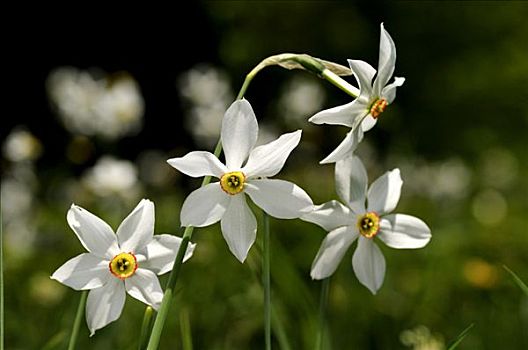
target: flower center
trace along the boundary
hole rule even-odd
[[[380,219],[376,212],[369,212],[360,217],[357,222],[357,226],[359,230],[360,234],[367,238],[372,238],[379,232],[380,226]]]
[[[138,267],[137,258],[131,253],[121,253],[117,255],[110,261],[109,266],[110,272],[116,277],[123,280],[133,275]]]
[[[233,171],[235,172],[231,172],[223,174],[220,180],[220,184],[223,191],[231,195],[237,194],[243,191],[245,180],[245,176],[242,172],[238,171]]]
[[[378,99],[371,105],[370,112],[373,118],[378,118],[380,114],[384,112],[384,111],[388,105],[388,102],[384,99]]]

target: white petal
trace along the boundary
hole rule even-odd
[[[236,101],[229,107],[224,116],[222,124],[221,135],[221,140],[225,155],[227,168],[233,170],[241,167],[245,159],[247,159],[249,153],[254,146],[256,142],[258,134],[258,126],[256,117],[250,104],[246,99]]]
[[[222,176],[223,173],[227,172],[227,168],[212,153],[204,151],[193,151],[182,157],[170,159],[166,162],[179,171],[191,177],[214,176],[218,178]]]
[[[118,319],[121,314],[125,301],[126,294],[123,281],[116,278],[110,278],[104,286],[90,291],[88,295],[86,307],[86,320],[91,333],[90,336],[94,335],[95,331]]]
[[[350,212],[349,208],[337,201],[333,200],[331,201],[314,207],[314,210],[302,216],[301,219],[305,221],[314,223],[322,227],[327,231],[331,231],[341,226],[349,225],[354,222],[355,215]]]
[[[315,124],[343,125],[351,128],[357,118],[361,118],[365,116],[368,112],[368,105],[361,100],[357,99],[352,102],[344,105],[343,105],[324,110],[317,113],[308,120]]]
[[[372,183],[367,194],[368,211],[374,211],[381,215],[392,212],[400,199],[401,189],[403,182],[401,178],[399,169],[397,169],[387,172]]]
[[[349,156],[337,162],[335,168],[335,181],[336,191],[339,197],[356,213],[363,213],[365,209],[365,202],[368,183],[368,179],[366,170],[360,158],[356,156]]]
[[[246,192],[257,206],[261,207],[265,212],[274,217],[284,219],[300,218],[303,214],[310,212],[313,208],[313,202],[306,192],[301,188],[291,182],[274,179],[263,179],[261,180],[252,180],[246,184]]]
[[[381,93],[381,97],[383,98],[390,104],[394,101],[396,94],[396,88],[403,85],[405,78],[401,77],[395,77],[395,81],[392,83],[384,87]]]
[[[360,87],[360,95],[368,100],[372,97],[372,80],[375,74],[376,74],[376,70],[372,66],[366,62],[359,60],[350,60],[349,58],[348,62],[350,67],[353,72]]]
[[[149,270],[141,268],[138,268],[133,275],[125,280],[125,286],[129,295],[142,302],[153,307],[157,311],[163,298],[163,292],[158,279],[155,273]]]
[[[137,255],[138,264],[143,268],[151,270],[157,274],[160,275],[172,270],[175,258],[180,246],[182,239],[179,237],[167,234],[162,234],[160,235],[155,235],[150,243],[146,246],[144,250]],[[193,254],[196,244],[192,243],[189,243],[183,261],[187,261]]]
[[[240,262],[244,262],[250,249],[256,238],[257,223],[254,215],[251,211],[246,202],[245,195],[240,194],[232,197],[228,208],[221,221],[222,234],[228,245],[230,250]]]
[[[343,257],[349,247],[358,236],[357,231],[345,226],[346,227],[340,227],[330,232],[324,239],[312,265],[311,274],[312,279],[323,279],[333,274]]]
[[[220,185],[218,182],[209,184],[192,192],[185,200],[182,207],[180,215],[181,226],[189,226],[204,227],[215,223],[219,221],[226,211],[229,200],[229,195],[222,191]]]
[[[424,247],[431,239],[431,232],[427,224],[420,219],[413,216],[402,214],[394,214],[382,217],[380,224],[380,231],[377,235],[384,243],[393,248],[404,249],[412,249]]]
[[[391,78],[395,68],[396,56],[396,50],[395,45],[392,39],[389,34],[384,28],[383,22],[380,26],[380,48],[379,52],[378,73],[373,85],[373,92],[378,98],[381,94],[383,88]]]
[[[110,259],[114,256],[119,253],[119,250],[116,236],[108,224],[90,212],[76,205],[72,205],[67,214],[67,220],[69,225],[76,234],[84,248],[98,257]]]
[[[276,175],[282,168],[291,151],[297,146],[300,140],[302,131],[298,130],[294,132],[282,135],[277,139],[271,142],[253,149],[250,154],[246,164],[242,170],[247,177],[257,176],[270,177]]]
[[[369,111],[369,114],[365,117],[361,123],[361,128],[363,132],[364,132],[368,131],[374,127],[377,122],[377,118],[373,118]]]
[[[334,163],[352,154],[359,144],[363,138],[363,132],[360,128],[356,128],[347,133],[344,139],[333,152],[319,163],[322,164]]]
[[[373,240],[360,236],[358,240],[358,246],[353,256],[352,262],[354,271],[360,283],[367,287],[375,295],[383,283],[386,267],[385,260],[382,253],[379,248],[374,242]]]
[[[153,201],[142,199],[136,207],[123,221],[117,229],[117,236],[120,248],[122,251],[135,253],[142,250],[152,239],[154,230],[155,211]]]
[[[76,290],[84,290],[97,288],[103,286],[111,275],[110,275],[108,266],[109,262],[89,253],[83,253],[69,260],[55,271],[51,277],[53,279]]]

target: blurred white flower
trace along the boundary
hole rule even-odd
[[[87,135],[98,135],[109,139],[113,139],[137,132],[141,126],[144,109],[144,102],[137,83],[129,74],[121,74],[111,75],[101,74],[101,77],[96,77],[96,73],[84,71],[71,67],[62,67],[51,72],[47,81],[47,88],[50,99],[56,107],[59,116],[67,129],[73,133]]]
[[[204,65],[199,65],[184,73],[179,79],[178,83],[179,91],[188,106],[188,114],[185,123],[185,127],[192,135],[197,143],[201,146],[212,148],[214,146],[219,136],[223,114],[234,98],[229,80],[226,74],[222,71],[210,66]]]
[[[403,345],[410,347],[414,350],[445,350],[445,344],[443,339],[440,335],[432,334],[428,328],[422,325],[421,325],[411,329],[403,331],[400,335],[400,339]]]
[[[127,198],[132,192],[135,195],[138,191],[138,171],[133,163],[127,160],[119,160],[109,156],[102,156],[94,166],[86,171],[82,178],[83,183],[91,190],[98,195],[103,196],[111,196],[117,194]]]
[[[42,151],[42,145],[38,139],[31,133],[25,129],[20,127],[17,127],[11,131],[5,140],[2,147],[4,156],[9,160],[15,162],[34,160],[39,157]]]
[[[407,174],[408,180],[408,190],[421,195],[426,195],[433,199],[463,199],[468,195],[470,187],[472,175],[471,170],[465,162],[458,158],[451,158],[443,161],[430,163],[422,162],[418,162],[408,159],[399,160],[400,168]]]
[[[285,84],[279,103],[280,112],[286,122],[290,123],[295,126],[304,125],[308,116],[312,115],[317,111],[321,109],[325,98],[324,90],[317,80],[311,79],[304,76],[295,76]]]

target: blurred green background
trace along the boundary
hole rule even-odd
[[[15,106],[2,122],[2,220],[4,244],[6,349],[64,349],[67,341],[80,294],[48,278],[58,266],[84,250],[64,219],[72,201],[89,210],[116,227],[142,197],[156,203],[156,233],[180,234],[179,211],[184,198],[200,184],[169,167],[164,160],[196,149],[211,150],[219,133],[219,121],[250,69],[267,56],[285,52],[305,53],[345,65],[347,59],[362,59],[377,67],[380,22],[384,22],[397,47],[396,75],[407,78],[397,97],[358,149],[372,180],[388,169],[400,167],[404,181],[403,194],[396,212],[417,215],[431,226],[433,238],[429,245],[418,251],[394,250],[380,244],[388,265],[384,284],[376,297],[358,283],[351,268],[351,248],[331,280],[327,349],[442,349],[468,325],[475,325],[459,349],[528,349],[528,300],[504,269],[504,264],[528,281],[528,8],[523,2],[274,2],[188,2],[175,9],[69,8],[66,13],[50,8],[12,14],[18,20],[8,40],[8,73],[13,75],[8,104]],[[181,349],[181,321],[189,320],[195,349],[257,349],[263,347],[263,319],[259,245],[253,246],[246,264],[240,264],[229,252],[217,225],[195,231],[193,241],[199,243],[194,256],[182,269],[176,300],[162,338],[161,349]],[[306,121],[314,112],[351,101],[347,95],[309,73],[272,67],[256,76],[246,95],[261,122],[262,143],[294,129],[303,128],[303,138],[278,177],[297,182],[318,204],[335,198],[332,166],[317,163],[341,142],[345,128],[311,125]],[[311,349],[315,339],[320,283],[309,278],[310,265],[326,232],[301,220],[272,220],[272,300],[290,349]],[[90,337],[83,321],[79,343],[81,349],[135,349],[145,306],[129,297],[121,318]]]

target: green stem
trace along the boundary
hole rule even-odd
[[[270,281],[270,237],[269,218],[268,214],[263,211],[263,245],[262,268],[262,281],[264,289],[264,316],[265,338],[265,350],[271,350],[271,304]]]
[[[339,76],[328,69],[324,69],[321,74],[322,77],[331,83],[351,96],[355,98],[359,96],[360,92],[359,89],[358,89]]]
[[[319,309],[319,324],[317,336],[316,341],[316,345],[315,350],[323,350],[324,346],[324,338],[326,327],[326,312],[328,301],[329,286],[330,282],[330,277],[323,279],[321,287],[321,291]]]
[[[182,338],[182,349],[185,350],[192,350],[193,348],[191,327],[189,317],[189,313],[187,309],[183,309],[180,313],[180,327]]]
[[[78,306],[76,316],[74,322],[70,339],[68,347],[68,350],[72,350],[75,349],[81,322],[87,299],[88,291],[83,291],[81,294],[81,298]]]
[[[140,338],[138,345],[138,350],[141,350],[145,348],[147,344],[150,328],[152,324],[153,314],[153,309],[151,306],[147,306],[145,309],[142,325],[141,329]]]
[[[4,286],[3,275],[4,271],[3,256],[3,223],[0,215],[0,350],[4,350]]]

